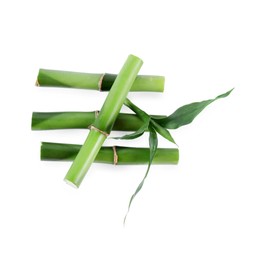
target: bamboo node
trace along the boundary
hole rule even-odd
[[[100,111],[96,110],[95,113],[95,118],[99,117],[98,116]]]
[[[113,148],[114,156],[114,165],[117,165],[118,161],[118,155],[116,150],[116,146],[111,147]]]
[[[107,137],[110,135],[104,131],[101,130],[92,125],[90,126],[90,130],[94,130],[102,134]]]
[[[103,79],[105,75],[106,74],[102,74],[99,80],[98,85],[98,89],[101,93],[102,89],[102,85]]]
[[[35,86],[40,86],[39,81],[38,83],[38,78],[35,83]]]

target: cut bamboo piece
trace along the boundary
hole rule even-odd
[[[97,155],[107,136],[111,131],[122,106],[129,91],[142,65],[142,60],[135,56],[129,55],[119,74],[114,82],[112,87],[102,107],[98,116],[95,120],[91,128],[88,136],[72,164],[64,180],[68,183],[76,187],[79,187],[87,172]]]
[[[96,73],[98,74],[90,73],[75,72],[55,70],[44,69],[40,69],[37,76],[36,86],[45,87],[55,87],[76,88],[93,90],[106,91],[110,90],[117,76],[118,75],[106,73],[104,74]],[[164,83],[165,79],[163,76],[145,75],[138,75],[135,80],[130,90],[131,91],[136,91],[159,92],[164,92]]]
[[[100,111],[94,111],[92,112],[33,112],[31,126],[32,130],[42,130],[63,129],[86,129],[90,127],[94,122]],[[138,116],[134,114],[120,113],[117,118],[113,126],[113,130],[118,131],[135,131],[140,128],[143,124],[142,120]],[[153,114],[152,118],[162,118],[166,116],[154,116]]]
[[[113,146],[111,147],[101,147],[95,159],[94,163],[102,163],[120,165],[131,165],[148,164],[149,160],[150,152],[149,148],[126,147],[120,146]],[[41,147],[41,160],[60,161],[70,161],[74,160],[80,149],[82,145],[72,144],[56,143],[46,142],[42,142]],[[158,148],[156,152],[155,156],[152,162],[154,164],[178,164],[179,158],[179,150],[175,148]]]

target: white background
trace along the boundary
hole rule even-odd
[[[259,29],[260,21],[258,1],[201,1],[114,1],[57,1],[3,0],[0,5],[0,74],[1,93],[0,98],[1,129],[0,134],[1,153],[0,190],[0,259],[137,259],[260,259],[260,218],[259,203],[260,199],[259,134],[260,40]],[[230,96],[211,105],[190,125],[171,132],[180,147],[180,162],[178,166],[153,166],[142,191],[134,200],[125,228],[122,223],[129,199],[144,174],[146,166],[121,166],[93,165],[80,188],[76,191],[62,181],[71,163],[41,162],[39,158],[40,141],[83,143],[88,130],[37,132],[30,131],[31,111],[95,110],[102,106],[106,93],[79,90],[35,88],[34,84],[39,68],[92,72],[104,72],[117,73],[130,53],[140,56],[145,61],[140,73],[165,75],[166,79],[164,94],[130,93],[129,97],[137,104],[151,114],[169,114],[181,105],[214,97],[234,87],[234,91]],[[108,141],[107,145],[114,143],[124,145],[147,146],[147,135],[132,143]],[[166,141],[160,139],[160,146],[171,147]]]

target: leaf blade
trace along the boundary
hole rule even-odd
[[[113,139],[127,140],[131,140],[139,137],[143,135],[145,131],[147,131],[149,125],[149,121],[145,122],[144,123],[137,131],[136,131],[130,134],[124,135],[120,137],[113,137]]]
[[[153,120],[151,118],[151,123],[155,131],[163,137],[169,141],[177,145],[175,141],[168,130],[167,129],[163,127],[159,124]]]
[[[144,121],[148,120],[149,119],[150,121],[150,116],[144,111],[131,102],[127,97],[124,103],[124,105],[131,109],[132,111],[136,113],[138,117]]]
[[[199,114],[210,104],[215,101],[219,99],[227,97],[233,90],[234,89],[232,89],[227,92],[220,95],[213,99],[206,100],[204,101],[191,103],[183,106],[179,108],[173,113],[169,116],[165,118],[159,119],[154,119],[157,123],[164,127],[168,129],[176,129],[180,127],[191,123],[196,117]]]
[[[145,174],[142,180],[137,187],[135,191],[132,195],[129,202],[127,212],[124,218],[124,222],[123,222],[125,225],[126,219],[130,210],[131,205],[134,199],[139,192],[142,188],[147,177],[152,163],[154,157],[157,150],[158,144],[158,140],[156,132],[152,127],[149,127],[149,133],[150,131],[149,140],[150,154],[148,166]]]

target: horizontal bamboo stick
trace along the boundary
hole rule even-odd
[[[106,74],[96,73],[98,74],[90,73],[75,72],[55,70],[44,69],[40,69],[37,76],[36,85],[42,87],[55,87],[76,88],[93,90],[106,91],[110,90],[117,76],[116,74],[112,74],[104,73]],[[138,75],[135,80],[130,90],[131,91],[164,92],[164,83],[165,79],[163,76],[145,75]]]
[[[97,110],[92,112],[33,112],[31,126],[32,130],[41,130],[62,129],[86,129],[90,127],[94,122],[99,113]],[[138,116],[134,114],[120,113],[117,118],[113,127],[113,131],[135,131],[140,128],[143,124],[142,120],[140,120]],[[158,118],[162,118],[165,116],[152,116]]]
[[[114,146],[110,147],[102,147],[97,155],[95,159],[95,163],[101,163],[121,165],[131,165],[148,164],[149,160],[150,153],[149,148],[123,147],[124,146]],[[69,161],[74,160],[80,149],[82,145],[72,144],[56,143],[46,142],[42,142],[41,147],[41,160]],[[154,164],[178,164],[179,158],[179,150],[175,148],[158,148],[156,152],[155,156],[152,162]]]

